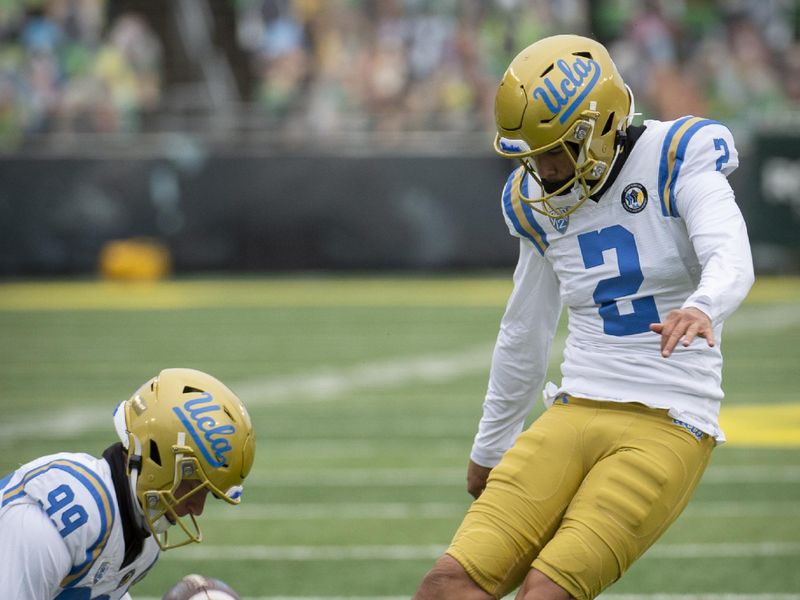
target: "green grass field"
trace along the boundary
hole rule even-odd
[[[64,450],[97,453],[114,440],[111,409],[143,382],[166,366],[189,366],[208,371],[229,384],[248,404],[257,432],[257,457],[240,508],[210,502],[203,517],[205,543],[168,552],[151,574],[133,590],[136,600],[157,598],[182,575],[195,571],[225,579],[247,598],[408,598],[449,539],[467,506],[465,468],[486,385],[492,344],[510,287],[510,273],[495,277],[408,279],[398,278],[288,278],[172,281],[158,284],[66,283],[0,283],[0,476],[38,455]],[[726,402],[722,420],[730,441],[716,451],[710,469],[688,509],[660,541],[602,598],[651,599],[800,600],[800,279],[762,279],[726,327],[724,338]]]

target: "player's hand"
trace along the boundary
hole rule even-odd
[[[467,478],[467,492],[476,499],[480,496],[486,486],[486,484],[491,468],[481,466],[470,460],[468,467]]]
[[[669,312],[664,322],[650,324],[650,330],[661,335],[661,353],[664,358],[669,357],[680,340],[683,338],[682,346],[688,347],[696,337],[704,337],[709,347],[714,347],[716,343],[711,320],[704,312],[696,308],[691,308],[673,310]]]

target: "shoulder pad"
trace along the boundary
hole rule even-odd
[[[738,154],[731,131],[723,124],[717,121],[696,117],[684,117],[671,123],[664,139],[660,155],[658,185],[663,216],[680,217],[674,196],[678,186],[700,173],[718,171],[727,176],[738,167]]]
[[[36,501],[48,516],[63,539],[73,561],[73,567],[61,587],[67,587],[81,578],[104,549],[111,533],[116,515],[116,508],[113,486],[97,469],[98,461],[89,455],[63,454],[53,456],[46,462],[29,464],[17,471],[13,481],[4,490],[0,502],[4,505],[17,501]]]
[[[513,236],[526,239],[543,255],[549,244],[545,231],[536,220],[535,213],[530,206],[521,200],[520,187],[527,197],[530,178],[528,177],[524,167],[520,166],[511,173],[505,185],[502,196],[502,204],[504,217],[509,231]]]

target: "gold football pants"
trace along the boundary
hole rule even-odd
[[[667,528],[684,509],[708,463],[715,441],[706,434],[694,433],[674,422],[665,410],[652,409],[640,404],[592,401],[563,395],[521,435],[490,474],[485,492],[471,506],[446,553],[455,558],[479,586],[499,599],[518,586],[532,567],[545,574],[579,600],[592,599],[620,577]]]

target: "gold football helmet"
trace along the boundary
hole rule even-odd
[[[505,157],[518,159],[541,188],[542,197],[532,198],[523,192],[522,185],[524,178],[520,178],[520,197],[535,210],[552,218],[560,218],[574,211],[605,183],[622,146],[622,136],[635,115],[633,95],[620,76],[606,48],[597,41],[576,35],[558,35],[543,39],[527,47],[513,59],[505,73],[496,95],[495,115],[498,132],[494,144],[496,152]],[[534,156],[561,148],[572,161],[576,174],[554,190],[547,190],[535,167]],[[576,202],[570,207],[559,208],[551,203],[554,197],[577,190]]]
[[[255,452],[255,438],[250,418],[240,399],[226,386],[210,375],[193,369],[175,368],[164,370],[140,387],[131,398],[119,405],[114,414],[115,427],[128,453],[127,470],[135,506],[141,509],[143,519],[163,550],[201,541],[203,535],[192,511],[182,517],[176,512],[176,508],[195,494],[208,492],[231,504],[238,504],[241,498],[243,481],[251,469]],[[176,543],[167,542],[167,531],[172,524],[178,524],[185,535]]]

